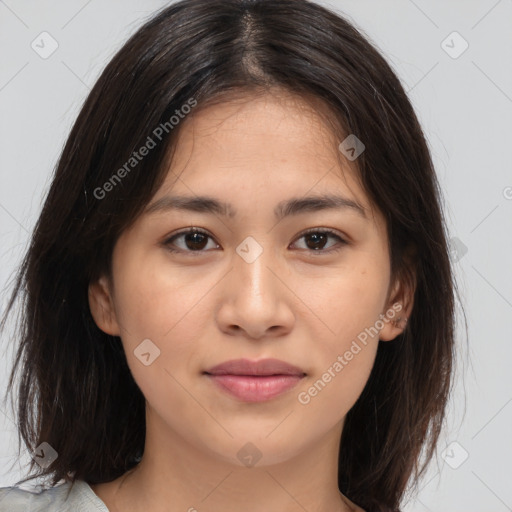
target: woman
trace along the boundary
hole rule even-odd
[[[400,82],[379,52],[344,18],[307,0],[184,0],[163,9],[136,32],[110,62],[89,95],[67,140],[8,308],[26,287],[19,349],[9,385],[19,370],[19,431],[32,454],[31,477],[52,476],[51,488],[35,495],[11,486],[0,491],[0,510],[54,510],[151,511],[170,510],[396,511],[409,485],[416,483],[432,457],[443,423],[451,383],[454,339],[454,285],[437,180],[421,127]]]

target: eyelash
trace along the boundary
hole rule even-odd
[[[311,249],[300,249],[302,250],[306,250],[314,255],[329,254],[337,252],[341,250],[343,246],[348,245],[348,242],[338,235],[334,230],[327,228],[312,228],[300,234],[296,240],[299,240],[307,235],[316,233],[327,234],[338,239],[339,245],[328,249],[321,249],[317,250]],[[200,228],[193,228],[179,232],[173,235],[162,243],[170,252],[177,253],[195,253],[208,252],[204,250],[191,251],[191,250],[176,249],[171,247],[172,242],[179,237],[184,235],[198,233],[202,234],[214,240],[210,234]]]

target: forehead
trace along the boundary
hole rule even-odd
[[[285,92],[279,91],[271,93],[250,95],[246,94],[230,101],[224,101],[202,108],[199,104],[197,110],[183,121],[176,141],[168,175],[157,196],[169,191],[195,193],[197,187],[209,192],[247,194],[249,190],[276,188],[285,192],[293,189],[296,194],[321,193],[340,191],[349,192],[355,200],[371,208],[359,183],[357,168],[354,163],[345,159],[338,150],[338,146],[344,136],[328,124],[324,104],[316,98],[305,98]]]
[[[194,140],[200,138],[203,146],[214,152],[217,159],[221,156],[219,150],[226,150],[225,159],[231,161],[240,157],[245,158],[257,149],[259,160],[269,159],[281,159],[308,154],[331,159],[336,153],[336,136],[328,128],[322,114],[318,100],[308,99],[282,92],[251,95],[246,94],[233,100],[214,104],[195,111],[190,117],[186,119],[178,137],[178,151],[183,152],[187,146],[190,150]],[[202,147],[196,147],[195,153],[200,154]],[[315,108],[310,102],[314,102],[319,106]],[[262,147],[262,142],[268,145]]]

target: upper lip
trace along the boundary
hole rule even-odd
[[[248,359],[238,359],[227,361],[217,365],[204,372],[213,375],[224,375],[228,374],[235,375],[257,375],[261,376],[270,375],[293,375],[304,376],[306,373],[299,368],[283,361],[276,359],[264,359],[256,361],[252,361]]]

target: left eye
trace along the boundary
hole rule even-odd
[[[208,233],[202,230],[195,228],[174,235],[165,241],[164,244],[171,252],[205,252],[204,250],[208,245],[208,239],[214,240]],[[301,234],[296,240],[305,239],[306,247],[301,249],[317,252],[323,252],[323,253],[340,250],[342,246],[348,243],[332,230],[326,229],[314,229]],[[329,238],[338,240],[340,247],[325,249],[326,242]],[[171,245],[178,245],[174,242],[179,239],[183,239],[185,245],[176,249]],[[218,244],[214,243],[215,248],[219,247]]]
[[[303,238],[307,240],[306,245],[306,249],[318,252],[328,252],[340,250],[342,246],[347,244],[347,242],[337,234],[333,231],[328,229],[315,229],[302,234],[298,239],[299,240]],[[340,246],[336,248],[325,249],[325,242],[330,238],[337,239]]]

